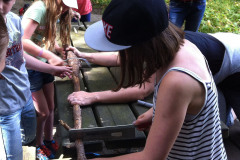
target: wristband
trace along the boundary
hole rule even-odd
[[[43,49],[40,50],[42,51],[40,51],[38,56],[41,57],[43,53]]]

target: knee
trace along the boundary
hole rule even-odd
[[[41,120],[45,120],[49,117],[50,113],[47,109],[46,111],[42,112],[37,112],[37,117],[43,119]]]
[[[53,114],[54,112],[54,106],[50,106],[48,112],[49,110],[49,114]]]

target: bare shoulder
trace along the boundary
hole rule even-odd
[[[197,80],[188,74],[178,71],[172,71],[168,73],[167,74],[164,78],[163,78],[159,89],[164,91],[172,95],[173,97],[174,95],[177,97],[184,97],[186,98],[196,94],[196,93],[201,92],[201,88],[203,87]]]

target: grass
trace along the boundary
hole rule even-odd
[[[212,33],[217,32],[227,32],[240,33],[240,0],[208,0],[204,16],[199,29],[200,32]]]
[[[240,33],[240,0],[207,0],[206,10],[205,11],[204,16],[199,29],[200,32],[210,33],[221,32],[225,32]],[[94,8],[101,8],[104,10],[105,7],[109,4],[111,0],[94,0],[90,1],[92,2]],[[169,3],[169,0],[166,0],[166,3]]]

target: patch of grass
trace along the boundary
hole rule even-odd
[[[93,8],[102,9],[102,14],[104,10],[110,2],[112,0],[91,0],[91,1]]]
[[[227,32],[240,33],[240,0],[208,0],[207,3],[205,13],[199,29],[200,32],[210,33],[219,32]]]
[[[205,12],[199,30],[201,32],[209,33],[220,32],[227,32],[240,33],[240,0],[207,0],[207,3]],[[92,3],[94,8],[102,8],[103,11],[110,2],[112,0],[93,0],[91,1]],[[169,1],[170,0],[165,0],[168,5]]]

